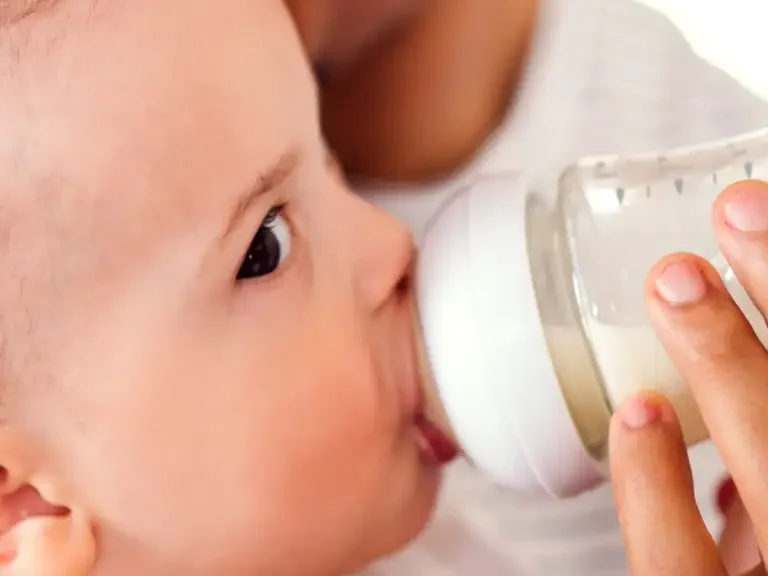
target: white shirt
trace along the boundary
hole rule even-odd
[[[452,177],[431,185],[393,188],[367,187],[360,192],[409,223],[418,240],[428,219],[451,191],[475,176],[520,170],[528,180],[551,185],[566,165],[587,154],[643,152],[722,138],[768,126],[768,103],[750,93],[729,76],[699,59],[677,30],[665,17],[630,0],[544,0],[525,78],[506,119],[475,157]],[[491,485],[461,461],[448,470],[445,488],[434,522],[419,541],[400,555],[371,568],[366,574],[373,576],[591,576],[627,574],[625,557],[610,486],[563,502],[518,496]],[[723,466],[709,442],[690,451],[699,505],[711,530],[717,530],[717,514],[714,507],[714,487],[723,476]]]

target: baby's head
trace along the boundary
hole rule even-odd
[[[169,576],[174,575],[331,574],[344,572],[405,543],[423,527],[435,500],[440,471],[423,461],[412,428],[419,401],[411,329],[413,303],[408,284],[413,249],[408,232],[398,223],[357,199],[329,167],[319,130],[314,85],[291,22],[280,0],[49,0],[0,2],[0,216],[0,574]]]

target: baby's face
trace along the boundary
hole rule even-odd
[[[114,0],[95,3],[75,0],[38,22],[14,73],[6,75],[0,121],[14,138],[0,157],[8,205],[20,224],[3,240],[15,281],[2,295],[20,326],[6,348],[24,377],[16,407],[19,422],[60,464],[61,477],[95,521],[99,555],[94,575],[244,574],[337,574],[406,542],[422,528],[433,506],[440,472],[421,455],[412,424],[419,400],[411,328],[413,302],[407,281],[412,259],[411,237],[400,224],[356,198],[328,166],[319,130],[314,85],[289,17],[278,0]]]

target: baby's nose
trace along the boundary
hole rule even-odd
[[[355,222],[348,241],[352,247],[354,266],[355,285],[358,295],[367,306],[374,309],[386,302],[390,295],[407,283],[411,275],[415,254],[413,238],[408,228],[393,216],[355,196],[354,214],[350,215]]]

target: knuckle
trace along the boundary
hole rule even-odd
[[[719,365],[736,362],[751,356],[759,345],[752,327],[735,304],[731,301],[718,301],[701,307],[684,321],[676,332],[676,347],[685,353],[688,359],[700,363]]]

